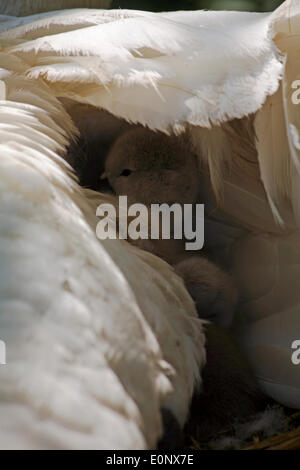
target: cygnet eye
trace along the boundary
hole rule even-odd
[[[124,169],[120,175],[120,176],[124,176],[126,177],[128,176],[133,172],[129,169]]]

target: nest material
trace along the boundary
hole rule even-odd
[[[246,450],[300,450],[300,413],[299,411],[290,416],[287,420],[292,427],[297,423],[297,427],[295,427],[291,430],[287,432],[283,433],[277,435],[261,441],[257,438],[253,437],[253,443],[243,448]]]
[[[190,447],[195,450],[300,450],[300,411],[294,412],[291,410],[285,409],[279,406],[276,406],[256,416],[247,423],[240,425],[234,425],[230,428],[228,428],[205,440],[198,440],[191,436],[192,444]]]

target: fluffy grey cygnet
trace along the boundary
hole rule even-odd
[[[198,313],[201,318],[205,318],[218,324],[223,327],[229,327],[232,322],[235,307],[237,303],[237,290],[230,276],[224,272],[217,266],[205,258],[196,255],[187,257],[175,265],[176,272],[184,279],[185,285],[195,303]]]
[[[155,203],[180,204],[189,204],[197,202],[199,191],[199,171],[197,157],[191,150],[186,137],[169,136],[143,128],[138,128],[125,133],[116,140],[109,153],[105,165],[105,174],[117,195],[127,195],[129,204],[142,203],[148,206]],[[230,326],[237,300],[237,292],[230,277],[214,264],[200,255],[185,251],[183,241],[174,239],[140,240],[131,241],[136,245],[161,257],[174,266],[179,275],[183,278],[187,289],[195,302],[199,316],[208,319],[226,327]]]
[[[147,204],[156,203],[166,203],[171,204],[176,202],[181,204],[194,202],[197,198],[199,185],[198,178],[198,166],[196,156],[191,152],[185,143],[185,139],[174,136],[168,136],[159,132],[154,132],[144,128],[138,128],[125,133],[116,141],[108,155],[105,166],[105,172],[110,184],[118,195],[127,195],[129,201]]]

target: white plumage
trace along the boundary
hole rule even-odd
[[[31,78],[43,77],[50,83],[59,96],[69,96],[83,102],[103,107],[111,112],[134,122],[140,122],[154,129],[178,131],[188,123],[199,126],[210,127],[212,123],[219,123],[230,118],[238,118],[255,111],[262,105],[267,95],[274,93],[278,86],[278,80],[283,68],[271,39],[268,15],[250,14],[231,12],[188,12],[157,14],[145,12],[119,10],[86,12],[78,10],[71,16],[65,12],[43,15],[28,21],[9,20],[3,23],[1,38],[24,38],[28,41],[13,48],[12,52],[23,57],[32,66],[28,72]],[[45,28],[54,30],[53,34],[45,36]],[[228,74],[227,56],[231,66]],[[84,27],[85,41],[81,41]],[[55,34],[59,24],[59,34]]]
[[[49,88],[40,81],[33,82],[21,76],[11,74],[14,68],[8,68],[5,80],[1,82],[2,96],[0,118],[1,150],[1,244],[0,321],[1,339],[7,343],[7,366],[0,368],[1,408],[0,442],[2,448],[141,448],[154,447],[162,433],[160,410],[164,407],[172,411],[182,426],[186,419],[190,400],[196,384],[200,384],[199,369],[204,360],[202,325],[196,317],[195,308],[181,281],[165,263],[147,253],[139,252],[123,242],[114,241],[98,242],[95,232],[96,221],[95,210],[102,198],[98,195],[89,200],[71,176],[70,169],[60,155],[77,130]],[[2,66],[13,64],[13,57],[3,57]]]
[[[1,336],[8,342],[8,367],[1,367],[1,446],[44,447],[87,447],[142,448],[155,445],[161,432],[159,409],[163,406],[172,410],[181,424],[185,421],[191,396],[204,358],[202,328],[190,299],[179,280],[164,262],[117,241],[98,243],[92,230],[97,196],[88,197],[72,179],[60,155],[76,131],[57,98],[67,98],[104,109],[120,117],[166,132],[187,130],[201,162],[208,165],[212,186],[219,198],[219,210],[212,213],[208,221],[212,246],[223,256],[229,254],[242,292],[241,313],[235,326],[265,390],[284,404],[299,407],[300,374],[290,361],[290,346],[299,334],[299,237],[295,222],[299,217],[298,131],[300,127],[298,109],[290,100],[291,81],[298,79],[300,11],[297,0],[287,0],[274,14],[225,12],[181,12],[157,14],[134,11],[73,10],[41,14],[25,18],[2,16],[0,24],[1,136],[1,209],[4,219],[1,229],[1,305]],[[232,137],[233,119],[240,119],[241,132],[251,135],[248,116],[254,114],[258,160],[242,164],[235,156],[238,133]],[[215,202],[204,170],[201,184],[207,185],[206,204],[213,207]],[[5,3],[2,13],[14,14]]]

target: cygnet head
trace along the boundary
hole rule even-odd
[[[197,159],[183,138],[167,135],[144,128],[139,128],[130,131],[119,137],[111,149],[106,161],[105,172],[111,186],[118,195],[127,195],[130,203],[138,202],[143,204],[162,203],[178,203],[182,204],[195,202],[198,193],[199,181]]]

